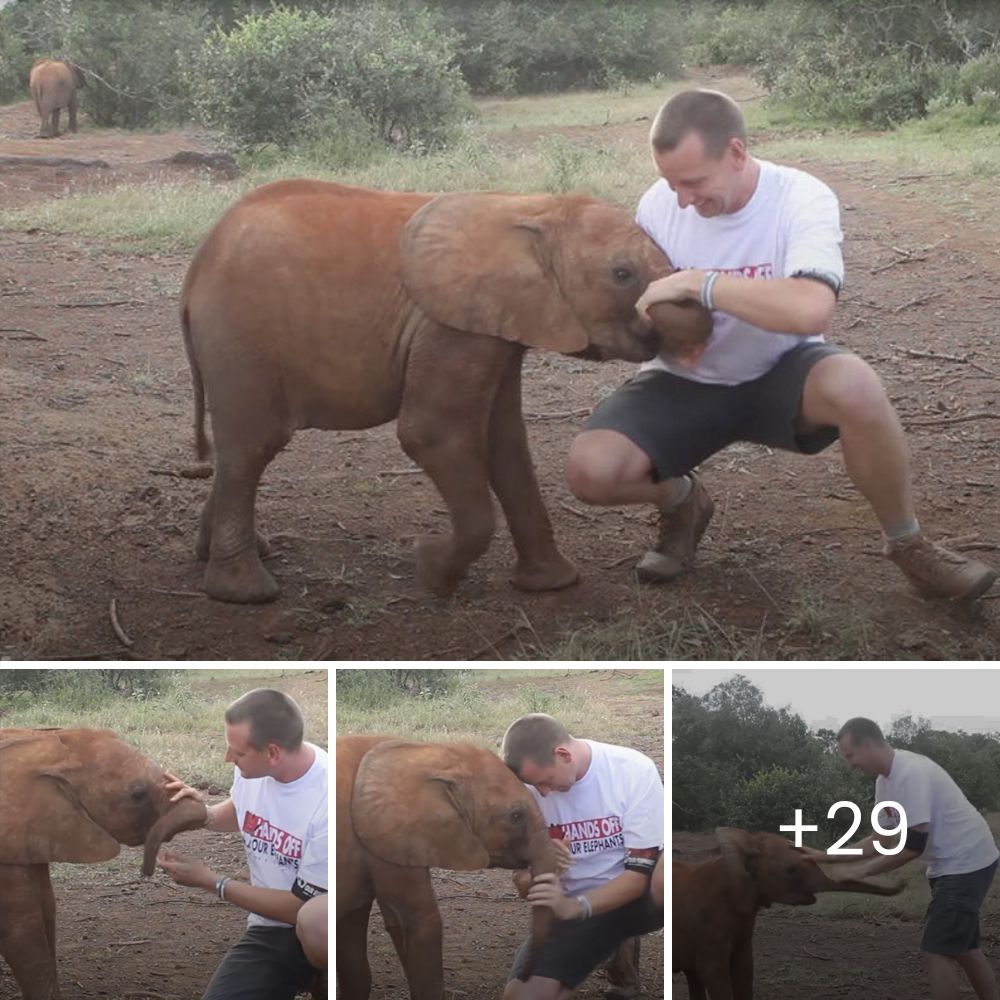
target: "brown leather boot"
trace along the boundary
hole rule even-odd
[[[955,552],[929,540],[919,533],[907,538],[886,543],[884,554],[897,565],[920,594],[927,598],[948,598],[961,601],[974,601],[986,593],[997,578],[998,572],[984,563]]]
[[[654,548],[646,552],[635,568],[640,582],[650,583],[663,582],[675,579],[692,568],[696,548],[714,513],[714,504],[698,477],[691,475],[692,487],[689,496],[678,507],[660,513],[658,542]]]

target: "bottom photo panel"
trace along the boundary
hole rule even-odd
[[[673,1000],[738,1000],[751,997],[811,1000],[997,999],[1000,968],[1000,673],[995,669],[843,667],[839,669],[672,669],[671,839],[672,857],[672,924],[670,938]]]
[[[346,1000],[541,1000],[664,997],[664,775],[665,669],[512,668],[508,669],[340,669],[336,670],[337,872],[336,942],[338,995]]]

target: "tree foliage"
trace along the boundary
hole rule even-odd
[[[786,710],[765,706],[761,692],[745,677],[738,676],[697,697],[675,687],[673,691],[673,800],[675,829],[704,830],[721,824],[777,832],[780,826],[793,823],[796,809],[802,809],[804,822],[819,826],[818,842],[827,844],[848,831],[854,816],[846,809],[829,818],[828,809],[841,800],[855,802],[861,811],[861,829],[854,834],[855,839],[868,831],[874,799],[874,780],[848,768],[838,756],[835,733],[827,729],[812,734],[801,717]],[[923,754],[942,765],[977,809],[1000,809],[1000,737],[935,731],[925,719],[897,719],[887,736],[891,746]]]

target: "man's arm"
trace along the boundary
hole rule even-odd
[[[753,280],[720,273],[712,286],[712,307],[765,330],[802,336],[810,336],[825,333],[831,324],[837,298],[832,288],[820,281],[799,277]],[[690,269],[677,272],[650,283],[635,306],[642,316],[650,304],[660,301],[700,301],[703,280],[708,272],[700,269]]]
[[[304,902],[289,890],[260,887],[229,878],[224,887],[224,900],[246,910],[274,920],[293,925],[297,914]],[[163,849],[157,859],[158,866],[169,874],[172,879],[179,884],[215,894],[220,876],[201,860],[189,860],[171,850]]]
[[[626,871],[604,884],[583,894],[590,904],[592,916],[616,909],[642,896],[650,877],[633,871]],[[532,905],[548,906],[552,908],[557,918],[563,920],[575,920],[583,917],[584,909],[576,896],[564,896],[556,875],[544,874],[536,878],[526,897]]]

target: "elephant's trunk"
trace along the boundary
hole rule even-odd
[[[554,918],[553,912],[549,907],[532,907],[532,921],[530,945],[527,960],[519,976],[522,981],[526,981],[530,978],[551,929]],[[544,827],[532,837],[530,848],[530,856],[534,859],[530,869],[533,877],[545,873],[554,873],[557,869],[556,862],[557,854],[547,831]]]
[[[171,840],[174,835],[181,832],[200,828],[206,825],[208,818],[207,810],[204,804],[186,796],[169,809],[151,828],[145,840],[142,874],[147,877],[153,875],[157,853],[162,843]]]

